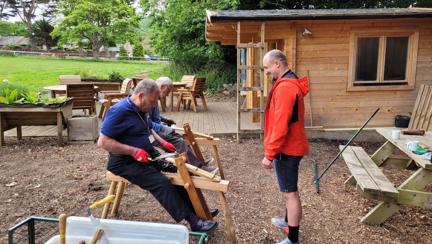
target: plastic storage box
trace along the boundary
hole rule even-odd
[[[90,221],[90,218],[86,217],[76,217],[72,216],[67,218],[66,233],[66,244],[76,244],[84,242],[89,244],[97,229],[102,228],[104,231],[105,238],[101,238],[98,243],[106,243],[105,239],[111,244],[136,244],[140,243],[159,244],[189,244],[189,233],[187,228],[183,225],[155,223],[131,221],[106,219],[100,219],[100,225],[99,227]],[[45,244],[59,244],[59,236],[57,235],[48,240]]]

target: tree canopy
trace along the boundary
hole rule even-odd
[[[123,43],[128,40],[135,40],[138,38],[135,33],[138,23],[138,18],[133,7],[130,6],[127,1],[121,0],[66,0],[59,3],[60,13],[64,14],[64,18],[55,28],[52,35],[59,38],[59,44],[76,44],[80,45],[84,41],[88,41],[92,48],[94,57],[99,57],[99,50],[104,44],[107,48],[111,42]]]
[[[141,0],[141,5],[145,15],[151,19],[150,27],[151,31],[151,43],[156,52],[161,55],[169,57],[178,64],[183,64],[193,68],[198,68],[210,62],[217,62],[224,59],[224,53],[222,47],[214,43],[208,43],[205,39],[205,9],[232,9],[237,7],[237,0],[225,0],[219,1],[215,0],[201,1],[179,0],[168,0],[164,1],[152,0]]]
[[[0,20],[0,36],[28,36],[28,32],[25,25],[21,22],[9,22]]]

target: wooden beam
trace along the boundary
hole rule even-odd
[[[195,186],[196,187],[202,189],[222,192],[225,193],[228,191],[229,185],[230,182],[226,180],[222,180],[218,182],[215,182],[205,178],[197,176],[191,176],[191,178]],[[169,179],[171,183],[175,185],[183,186],[186,184],[185,183],[180,176],[176,173],[169,173],[163,172],[164,175]],[[129,183],[127,180],[108,171],[106,175],[107,180],[115,182],[125,182]],[[111,193],[114,193],[114,189],[113,192]],[[114,188],[116,187],[115,185]]]
[[[432,194],[431,192],[427,192],[412,190],[404,189],[400,189],[399,192],[399,196],[398,203],[417,207],[428,208],[432,208]]]
[[[393,153],[396,147],[391,142],[387,141],[371,156],[371,159],[375,162],[377,166],[381,166]]]

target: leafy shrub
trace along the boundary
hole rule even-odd
[[[124,80],[124,78],[119,72],[113,71],[109,74],[109,80],[111,81],[118,82],[122,82],[120,81]]]
[[[138,42],[134,44],[133,53],[133,57],[143,57],[144,55],[144,49],[141,43],[139,42]]]

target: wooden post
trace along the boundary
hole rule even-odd
[[[233,225],[232,220],[231,213],[228,207],[226,200],[226,198],[223,192],[219,192],[221,206],[223,213],[224,211],[225,229],[229,243],[233,244],[237,243],[236,237],[235,234],[235,229]]]
[[[18,126],[16,127],[17,133],[17,138],[19,142],[22,138],[22,126]]]
[[[58,138],[58,144],[60,147],[63,143],[63,137],[62,133],[63,131],[63,127],[62,112],[60,111],[58,112],[57,113],[57,122]]]
[[[122,181],[118,182],[116,192],[114,201],[112,211],[111,209],[111,214],[112,216],[116,216],[118,215],[118,211],[124,190],[127,184],[126,182],[120,182]]]
[[[185,164],[186,158],[185,152],[175,159],[176,165],[178,169],[178,173],[181,177],[184,183],[184,186],[188,194],[194,208],[195,212],[199,218],[204,219],[211,220],[212,218],[209,209],[202,193],[200,189],[196,188],[193,183]]]
[[[187,123],[185,123],[183,127],[184,127],[184,132],[187,140],[189,141],[192,148],[198,160],[204,163],[205,161],[200,149],[197,143],[196,142],[194,135],[191,130],[190,125]]]
[[[105,204],[102,213],[101,218],[105,219],[106,217],[107,219],[109,209],[112,203],[110,202],[109,202]],[[110,187],[108,192],[107,196],[112,195],[114,195],[115,189],[116,191],[117,182],[115,181],[111,181]]]
[[[215,145],[212,146],[213,150],[213,155],[216,161],[217,166],[219,170],[219,174],[221,178],[221,179],[225,179],[224,176],[224,175],[221,162],[219,155],[217,146]]]
[[[59,243],[62,244],[66,244],[66,222],[67,218],[66,214],[61,214],[59,217]]]
[[[239,20],[237,23],[237,73],[237,88],[236,93],[237,93],[236,97],[237,103],[237,134],[237,143],[240,143],[240,132],[241,128],[240,123],[241,116],[240,114],[241,110],[240,97],[240,77],[241,73],[240,68],[240,46],[239,48],[240,42],[240,36],[241,38],[240,31],[240,27],[241,25]]]
[[[6,127],[5,121],[4,117],[6,116],[0,112],[0,146],[4,146],[4,131]]]

